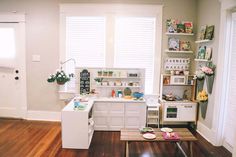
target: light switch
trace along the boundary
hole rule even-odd
[[[40,55],[32,55],[32,61],[35,62],[40,62]]]

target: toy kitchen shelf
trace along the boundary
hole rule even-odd
[[[162,74],[161,77],[161,85],[160,92],[161,96],[166,95],[172,95],[178,98],[175,100],[170,101],[163,99],[163,97],[162,96],[160,100],[162,113],[161,123],[164,124],[170,122],[195,122],[196,124],[197,116],[197,103],[195,100],[195,93],[196,83],[194,79],[193,80],[194,75],[180,75]]]

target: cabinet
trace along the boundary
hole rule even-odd
[[[74,104],[72,100],[62,111],[61,114],[62,137],[62,146],[63,148],[82,149],[88,149],[92,139],[94,131],[94,123],[92,115],[92,110],[93,102],[91,101],[88,102],[86,108],[83,110],[74,111]]]
[[[95,130],[111,130],[118,131],[122,128],[139,128],[143,126],[145,126],[146,118],[146,105],[143,101],[143,103],[133,102],[107,102],[103,101],[105,102],[95,102],[94,105],[93,113],[95,125]]]
[[[168,122],[174,122],[172,121],[179,122],[194,122],[196,121],[196,117],[197,103],[193,102],[164,102],[166,103],[162,103],[163,107],[163,121]]]
[[[194,79],[193,81],[193,75],[178,75],[162,74],[161,77],[161,87],[160,91],[162,96],[161,100],[162,114],[162,123],[167,122],[196,122],[197,104],[195,101],[195,92],[196,84]]]

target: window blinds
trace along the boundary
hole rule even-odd
[[[114,62],[114,67],[123,68],[145,68],[145,94],[151,94],[153,91],[153,86],[154,64],[155,41],[155,18],[149,17],[116,17],[115,22],[115,38],[114,47],[115,51]]]
[[[66,17],[66,59],[73,58],[76,60],[76,66],[83,67],[104,67],[105,65],[105,17],[77,16],[74,16],[70,17]]]

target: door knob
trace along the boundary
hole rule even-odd
[[[16,75],[15,80],[19,80],[19,77],[17,76]]]

